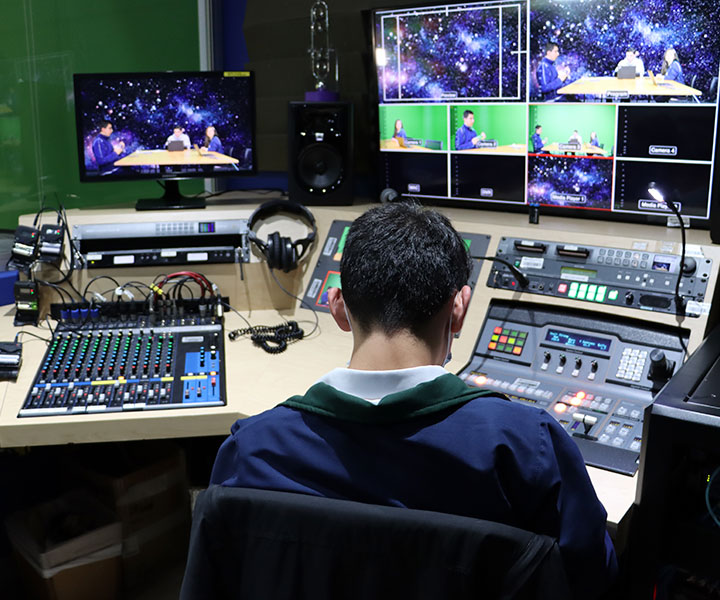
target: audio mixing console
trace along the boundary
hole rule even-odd
[[[70,318],[58,326],[28,395],[18,417],[26,417],[218,406],[225,405],[225,382],[222,320],[208,310],[194,313],[183,311],[184,315],[117,314],[111,317],[83,309],[74,309],[83,315],[76,316],[70,311]]]
[[[527,303],[492,301],[470,362],[459,374],[468,384],[505,393],[513,401],[546,409],[567,430],[579,447],[587,464],[627,474],[636,472],[640,452],[644,411],[652,403],[654,395],[682,363],[683,353],[676,328],[647,324],[629,319],[621,319],[604,314],[565,308],[561,309]]]

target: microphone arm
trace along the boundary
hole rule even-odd
[[[504,265],[509,269],[521,288],[525,288],[529,285],[529,281],[528,277],[513,264],[506,260],[498,257],[481,256],[473,257],[474,258],[482,260],[487,260],[500,263]]]

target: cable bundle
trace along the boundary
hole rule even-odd
[[[236,329],[228,334],[230,339],[234,341],[241,336],[250,335],[250,338],[254,345],[260,347],[266,352],[272,354],[277,354],[285,351],[289,342],[299,340],[304,337],[304,330],[300,328],[296,321],[289,321],[283,324],[272,326],[253,326],[243,329]]]

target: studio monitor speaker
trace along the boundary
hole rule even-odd
[[[288,185],[289,197],[291,201],[307,205],[336,205],[351,204],[353,199],[352,187],[353,157],[353,115],[352,104],[345,102],[291,102],[289,106],[288,127]]]

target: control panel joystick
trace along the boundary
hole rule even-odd
[[[673,373],[675,365],[675,362],[668,359],[663,351],[656,348],[651,351],[649,355],[650,361],[648,376],[654,383],[664,383],[669,380]]]

